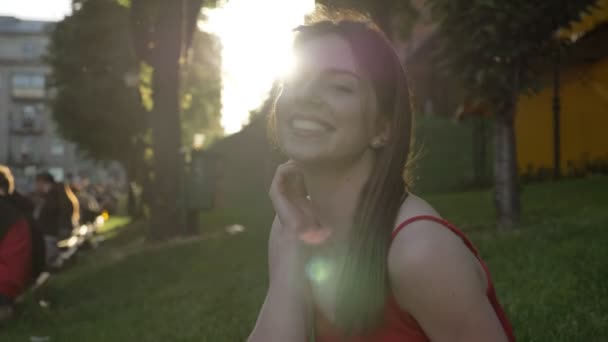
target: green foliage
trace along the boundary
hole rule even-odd
[[[402,38],[407,37],[414,25],[419,14],[418,9],[412,4],[411,0],[388,0],[384,1],[370,0],[318,0],[317,3],[322,4],[331,8],[341,8],[354,9],[364,13],[370,14],[374,20],[390,38],[396,35]]]
[[[161,64],[169,56],[178,56],[184,51],[179,51],[180,47],[175,51],[162,51],[163,45],[179,46],[183,49],[190,47],[202,4],[214,6],[215,1],[189,0],[168,1],[164,0],[129,0],[131,32],[136,56],[141,61],[151,65]],[[183,35],[181,41],[175,41],[171,35],[175,28],[171,24],[178,25]],[[182,19],[181,14],[185,14]]]
[[[53,115],[61,134],[91,156],[98,159],[111,159],[125,161],[132,157],[134,147],[139,136],[144,132],[146,125],[146,117],[140,106],[137,89],[126,84],[125,77],[137,67],[128,33],[128,11],[114,1],[108,0],[84,1],[79,9],[59,23],[52,34],[47,60],[52,68],[50,85],[56,89],[56,95],[52,100]]]
[[[148,64],[141,61],[139,71],[139,90],[143,107],[148,112],[152,111],[154,105],[152,89],[152,82],[154,69]]]
[[[146,248],[141,242],[146,226],[140,222],[113,231],[120,233],[117,237],[105,242],[93,253],[82,255],[75,267],[52,277],[47,293],[52,308],[42,310],[32,298],[21,306],[20,316],[7,327],[2,336],[8,341],[24,341],[33,336],[49,336],[52,341],[196,341],[223,342],[244,341],[252,328],[266,291],[267,281],[267,239],[272,217],[271,212],[258,209],[260,198],[252,197],[249,204],[237,210],[212,212],[202,216],[204,238],[188,242],[171,244],[158,248]],[[542,342],[603,341],[608,334],[608,304],[604,299],[608,294],[608,274],[604,271],[608,260],[605,245],[608,235],[607,197],[604,190],[608,185],[608,177],[579,180],[525,187],[524,198],[526,205],[523,229],[506,233],[495,232],[492,197],[489,191],[457,193],[426,198],[445,217],[467,232],[490,267],[499,298],[513,324],[517,340]],[[236,223],[244,224],[246,232],[234,236],[224,233],[223,226]]]
[[[494,0],[429,0],[428,3],[437,26],[437,33],[442,43],[438,55],[444,66],[453,74],[457,76],[472,97],[484,100],[491,105],[500,105],[510,98],[506,94],[533,91],[538,83],[538,68],[551,60],[561,43],[555,39],[556,30],[566,27],[598,1],[594,0],[556,0],[548,1],[512,0],[508,1]]]
[[[58,24],[52,36],[47,59],[52,68],[51,86],[55,87],[57,94],[52,103],[55,120],[58,124],[60,133],[94,158],[127,161],[136,153],[141,154],[141,145],[150,145],[150,135],[148,131],[148,113],[153,109],[152,86],[153,67],[144,62],[140,63],[136,60],[129,30],[130,1],[102,0],[78,2],[78,10]],[[208,143],[223,133],[219,121],[221,84],[219,43],[217,38],[202,32],[194,32],[191,57],[184,67],[183,76],[182,96],[188,104],[182,108],[182,123],[185,145],[191,144],[193,133],[205,133]]]
[[[182,110],[181,114],[182,130],[182,141],[185,146],[191,146],[194,134],[201,133],[205,135],[205,146],[223,135],[223,129],[220,124],[221,104],[221,46],[218,37],[201,31],[195,31],[194,33],[189,62],[185,66],[182,81]]]
[[[129,7],[130,5],[130,0],[116,0],[117,3],[124,7]]]

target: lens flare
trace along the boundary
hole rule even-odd
[[[331,265],[325,258],[319,257],[312,257],[309,261],[306,267],[306,273],[309,279],[318,285],[327,281],[331,274]]]

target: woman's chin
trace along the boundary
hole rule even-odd
[[[309,148],[301,148],[298,145],[298,148],[283,148],[283,153],[290,159],[303,166],[310,167],[324,167],[322,168],[331,167],[338,167],[352,163],[355,160],[360,159],[364,152],[348,154],[344,153],[345,154],[336,153],[325,150]]]
[[[326,162],[328,158],[321,153],[317,153],[312,151],[295,151],[285,151],[285,153],[289,159],[294,161],[299,164],[305,165],[309,165],[322,164]]]

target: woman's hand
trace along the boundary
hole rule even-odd
[[[320,229],[318,222],[313,213],[304,183],[303,175],[294,162],[287,162],[277,168],[269,193],[276,212],[276,217],[272,226],[269,242],[269,289],[254,329],[247,342],[305,342],[309,331],[307,319],[310,307],[307,295],[307,284],[303,265],[306,259],[305,246],[309,244],[317,244],[323,242],[329,235],[327,231]]]
[[[281,225],[281,240],[285,239],[296,242],[299,241],[309,245],[317,245],[322,243],[331,235],[330,229],[322,228],[314,214],[308,198],[303,176],[295,162],[290,161],[283,164],[278,167],[271,185],[269,193],[272,202]]]

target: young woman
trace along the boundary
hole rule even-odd
[[[278,168],[269,193],[277,214],[269,238],[269,290],[249,342],[305,342],[313,338],[318,342],[374,342],[437,341],[461,342],[514,341],[510,326],[496,298],[489,272],[468,239],[422,199],[408,192],[405,171],[410,148],[412,120],[405,74],[391,44],[366,17],[350,14],[326,15],[298,28],[294,47],[298,61],[296,70],[284,82],[271,123],[280,147],[290,160]]]

